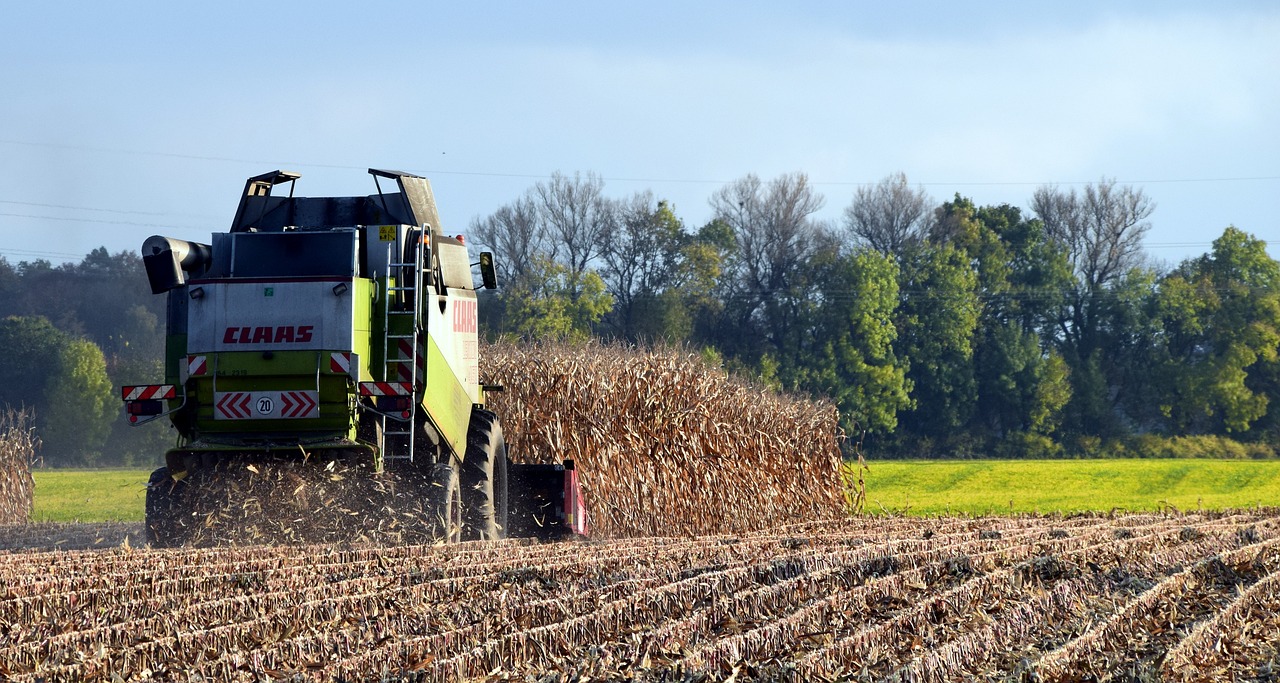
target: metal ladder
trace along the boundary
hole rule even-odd
[[[426,233],[426,227],[406,230],[406,238],[414,240],[412,248],[402,249],[398,257],[394,253],[397,242],[388,243],[388,275],[384,287],[384,332],[385,336],[384,377],[386,382],[408,382],[410,386],[410,402],[407,418],[380,413],[384,449],[383,460],[406,460],[413,463],[415,452],[414,431],[418,404],[417,389],[420,378],[416,361],[419,349],[420,290],[423,283],[423,270],[422,238]],[[394,452],[390,445],[394,441],[408,444],[404,451]],[[392,332],[394,320],[398,328],[403,329],[407,320],[410,333]],[[412,262],[401,262],[406,251],[412,255]],[[407,351],[407,357],[402,357],[402,351]],[[396,284],[392,285],[392,273]]]

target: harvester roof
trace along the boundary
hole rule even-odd
[[[439,229],[439,220],[429,180],[411,173],[370,168],[369,173],[374,177],[377,193],[365,196],[341,197],[293,197],[293,183],[301,177],[298,173],[278,170],[248,178],[230,232],[276,232],[288,227],[320,228],[391,224],[419,226],[426,224]],[[393,179],[399,192],[383,192],[378,178]],[[285,183],[290,185],[288,195],[278,196],[272,194],[274,187]]]

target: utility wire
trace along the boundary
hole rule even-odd
[[[103,208],[41,203],[11,200],[4,200],[0,199],[0,204],[7,204],[36,207],[98,212],[158,216],[166,215],[163,212],[154,212],[148,211],[126,210]]]
[[[280,167],[366,170],[365,166],[290,161],[286,162],[254,160],[240,158],[124,149],[79,145],[0,139],[0,144],[67,149],[98,152],[259,165]],[[1126,184],[1169,184],[1273,181],[1280,180],[1280,176],[1239,176],[1235,177],[1175,178],[1139,180],[1117,180],[1116,182]],[[1086,185],[1097,180],[1082,181],[1002,181],[920,182],[915,185],[934,187],[1077,185]],[[419,175],[445,175],[537,179],[549,178],[550,174],[540,174],[481,171],[414,170]],[[601,176],[604,181],[682,184],[709,184],[728,185],[732,180],[677,178],[640,178]],[[830,181],[810,180],[812,185],[849,186],[875,186],[880,181]]]
[[[110,220],[95,218],[86,218],[43,216],[17,213],[0,212],[0,217],[11,217],[44,220],[64,221],[99,224],[162,228],[168,229],[185,227],[179,225],[168,223],[161,224],[130,221]]]
[[[31,257],[42,258],[83,258],[86,254],[76,254],[61,252],[38,251],[17,249],[0,248],[0,254],[6,255],[10,255],[21,258]]]

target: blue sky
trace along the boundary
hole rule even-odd
[[[752,171],[765,178],[805,171],[827,199],[821,218],[837,223],[858,185],[901,171],[941,202],[959,192],[982,204],[1026,204],[1037,185],[1091,182],[1105,176],[1141,187],[1157,204],[1147,242],[1151,256],[1170,262],[1203,253],[1229,223],[1280,245],[1280,4],[1268,2],[1079,2],[1065,3],[841,2],[457,3],[7,3],[0,28],[0,254],[9,260],[76,260],[96,246],[135,251],[151,233],[201,240],[229,226],[245,177],[278,168],[299,171],[299,195],[371,194],[368,166],[412,171],[431,177],[446,230],[460,232],[554,171],[600,173],[611,197],[651,189],[694,228],[711,218],[706,199],[723,184]]]

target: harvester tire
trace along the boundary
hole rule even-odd
[[[495,413],[486,410],[473,409],[471,418],[466,451],[460,474],[463,509],[463,539],[468,540],[498,540],[505,537],[508,520],[507,450],[501,423]]]
[[[181,546],[185,540],[184,527],[182,523],[180,500],[186,481],[173,479],[167,467],[162,467],[152,472],[147,486],[145,500],[145,536],[149,546],[159,548]]]
[[[459,542],[462,538],[462,505],[458,469],[455,465],[447,463],[436,463],[430,468],[427,499],[431,516],[432,533],[436,539],[449,543]]]

